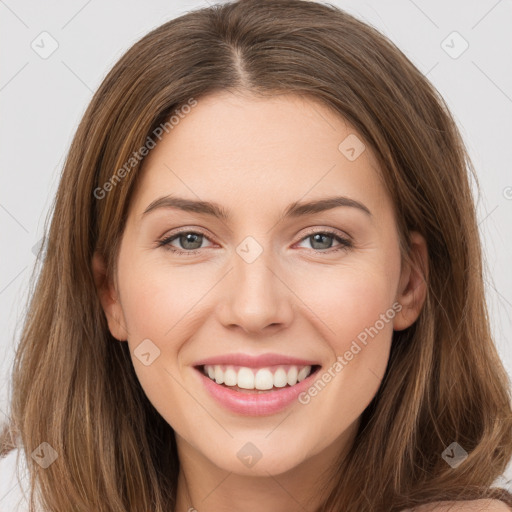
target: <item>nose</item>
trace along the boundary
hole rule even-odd
[[[227,328],[233,329],[238,328],[249,334],[258,334],[276,332],[290,324],[293,314],[292,300],[294,296],[285,279],[284,273],[276,263],[269,250],[265,249],[254,261],[248,262],[236,252],[233,253],[232,268],[225,280],[223,292],[223,301],[219,309],[219,317],[222,324]]]

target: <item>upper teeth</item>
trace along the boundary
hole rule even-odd
[[[228,386],[237,386],[244,389],[268,390],[274,387],[282,388],[288,385],[292,386],[305,379],[311,372],[311,366],[297,367],[299,366],[283,366],[262,368],[258,369],[254,368],[234,366],[208,365],[204,365],[204,372],[210,379],[215,380],[217,384],[224,384]]]

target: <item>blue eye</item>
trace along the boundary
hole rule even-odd
[[[157,247],[163,247],[173,253],[191,256],[200,252],[204,239],[209,240],[206,235],[200,232],[184,230],[173,234],[159,241]],[[318,230],[310,233],[301,239],[301,242],[305,240],[311,240],[313,250],[318,253],[330,253],[342,250],[347,250],[354,246],[351,241],[338,235],[334,232],[329,230]],[[325,240],[334,240],[338,242],[340,246],[331,247],[332,243],[326,242]],[[170,244],[177,240],[184,251]],[[315,244],[318,244],[322,247],[314,247]]]

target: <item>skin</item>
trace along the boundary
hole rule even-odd
[[[425,298],[425,282],[419,267],[427,268],[427,248],[422,236],[412,233],[411,266],[401,260],[393,205],[380,178],[378,166],[369,146],[355,161],[349,161],[337,148],[347,135],[357,133],[345,120],[314,100],[287,95],[264,98],[221,92],[206,97],[148,154],[130,207],[119,253],[117,272],[113,280],[106,279],[104,262],[98,253],[92,260],[99,294],[113,337],[129,343],[135,371],[149,400],[175,431],[181,464],[176,511],[184,512],[193,507],[201,512],[236,510],[280,512],[299,509],[314,511],[324,497],[318,487],[325,481],[321,474],[351,447],[362,413],[379,388],[388,361],[392,331],[406,328],[417,319]],[[372,325],[397,301],[403,307],[308,405],[297,403],[278,414],[247,418],[224,409],[204,390],[194,364],[200,359],[234,352],[256,355],[269,352],[316,360],[327,370],[345,352],[360,332]],[[166,194],[217,202],[233,215],[227,222],[202,214],[161,207],[142,215],[151,202]],[[372,215],[344,206],[298,218],[283,219],[281,214],[290,203],[328,197],[335,193],[363,202]],[[179,229],[205,233],[198,253],[192,256],[176,254],[156,244]],[[249,265],[235,250],[248,235],[256,239],[264,251]],[[354,243],[349,249],[332,252],[341,245],[334,237],[316,244],[307,228],[320,232],[328,227]],[[159,357],[147,367],[132,352],[147,338],[161,351]],[[245,467],[236,454],[249,441],[263,454],[253,467]],[[177,238],[170,245],[182,251],[191,250]]]
[[[483,499],[478,500],[459,502],[438,502],[415,508],[413,512],[494,512],[510,512],[511,509],[504,503],[497,500]]]

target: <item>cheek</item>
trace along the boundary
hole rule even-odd
[[[388,280],[369,273],[361,275],[355,273],[348,277],[348,271],[339,282],[341,286],[335,290],[317,297],[315,305],[323,322],[322,337],[332,355],[312,385],[299,399],[300,403],[307,407],[311,418],[324,418],[325,429],[318,442],[321,448],[327,440],[334,440],[353,421],[359,417],[378,391],[387,366],[393,331],[393,319],[396,314]]]
[[[340,422],[344,418],[357,417],[371,400],[377,391],[387,366],[393,331],[393,321],[400,306],[396,301],[395,294],[400,271],[400,260],[397,253],[390,252],[387,258],[369,257],[356,266],[348,264],[332,273],[325,280],[326,286],[320,286],[319,275],[302,282],[302,293],[309,308],[317,319],[316,326],[331,355],[331,359],[319,376],[320,381],[311,392],[311,396],[304,396],[304,401],[313,400],[322,414],[340,416]],[[324,387],[330,391],[322,392],[322,400],[313,399]]]
[[[160,340],[172,338],[172,331],[180,326],[179,322],[186,317],[190,317],[193,305],[197,303],[210,287],[208,278],[195,271],[190,267],[173,268],[160,262],[156,263],[149,258],[145,261],[135,258],[130,261],[126,260],[124,267],[120,266],[119,276],[121,285],[120,292],[124,315],[128,331],[132,336],[132,342],[136,342],[137,338],[154,338]]]
[[[389,334],[392,330],[392,322],[386,322],[382,326],[381,317],[392,307],[395,297],[395,281],[399,278],[394,268],[382,269],[376,264],[358,268],[345,267],[322,277],[320,273],[302,281],[296,288],[310,312],[307,316],[311,318],[316,317],[315,324],[336,354],[345,352],[353,339],[378,322],[377,328]],[[308,314],[304,307],[304,315]],[[395,313],[391,311],[388,315]]]
[[[191,286],[190,273],[177,271],[168,267],[132,255],[119,262],[120,296],[125,320],[128,331],[128,342],[136,375],[141,386],[149,400],[170,425],[184,429],[188,428],[187,418],[176,412],[188,408],[187,416],[191,416],[190,397],[184,390],[178,366],[181,345],[188,339],[191,314],[191,309],[205,292],[202,286]],[[150,353],[150,361],[147,366],[137,354]],[[143,352],[139,347],[145,346]]]
[[[334,331],[338,334],[337,353],[348,350],[347,344],[353,340],[358,339],[364,342],[364,334],[370,329],[375,327],[386,335],[391,331],[392,324],[388,321],[382,323],[381,319],[392,306],[389,289],[384,281],[379,283],[376,279],[370,280],[356,279],[358,280],[346,282],[339,301],[338,313],[334,318]],[[378,334],[372,329],[375,335]]]
[[[133,345],[145,338],[155,339],[162,338],[163,334],[172,327],[172,320],[179,302],[177,298],[173,300],[168,294],[164,297],[158,287],[158,283],[152,282],[152,276],[145,275],[143,280],[134,275],[124,280],[121,295],[124,316],[129,336],[129,340]]]

